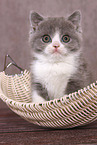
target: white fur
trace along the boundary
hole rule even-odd
[[[32,68],[33,73],[36,80],[37,80],[47,89],[49,97],[52,99],[59,98],[63,96],[64,96],[65,91],[68,81],[71,76],[71,75],[75,73],[77,69],[77,65],[78,65],[76,61],[77,54],[67,54],[66,48],[64,48],[64,46],[60,41],[58,33],[57,33],[52,40],[52,43],[47,46],[45,50],[46,55],[42,55],[38,54],[37,55],[38,60],[33,63]],[[41,102],[45,101],[44,99],[35,92],[34,92],[32,96],[33,101],[36,102]],[[59,49],[59,53],[53,53],[53,49],[54,51],[53,44],[57,41],[57,44],[58,42],[60,46]]]
[[[43,97],[38,95],[36,91],[35,90],[33,91],[32,102],[42,103],[40,102],[42,102],[46,101]]]

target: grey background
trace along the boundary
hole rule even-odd
[[[96,76],[97,68],[97,0],[0,0],[0,71],[2,71],[3,70],[4,60],[5,55],[8,54],[15,60],[18,65],[25,69],[29,70],[30,58],[30,49],[28,43],[29,25],[30,27],[29,20],[29,13],[32,9],[33,10],[39,13],[44,16],[66,16],[67,14],[71,14],[72,12],[76,10],[80,10],[82,14],[82,19],[83,37],[84,55],[89,65],[88,65],[93,75],[93,79],[97,81],[97,74]],[[10,73],[15,73],[18,71],[13,67],[9,69]]]

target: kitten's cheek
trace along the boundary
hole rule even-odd
[[[53,53],[53,49],[49,46],[47,47],[46,47],[44,51],[46,55],[47,54],[52,54]]]
[[[62,51],[63,55],[67,55],[68,51],[67,48],[63,48]]]

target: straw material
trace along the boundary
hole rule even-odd
[[[78,91],[63,97],[59,99],[56,99],[42,103],[33,103],[31,102],[30,87],[30,73],[26,70],[21,74],[20,74],[12,76],[5,75],[5,72],[1,72],[0,75],[0,97],[9,107],[12,110],[26,120],[32,123],[36,124],[40,126],[56,128],[70,128],[87,124],[97,119],[97,82],[92,84],[89,86]]]

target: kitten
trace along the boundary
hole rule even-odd
[[[79,11],[75,11],[73,14],[66,18],[62,17],[54,17],[44,18],[37,13],[36,12],[32,12],[30,16],[31,27],[30,36],[30,42],[33,54],[32,59],[31,69],[32,77],[32,101],[35,102],[41,102],[52,99],[59,98],[65,95],[76,91],[86,86],[90,83],[90,78],[89,74],[87,70],[87,66],[83,58],[82,49],[82,45],[81,47],[82,41],[81,20],[81,15]]]

